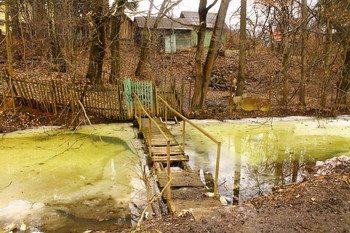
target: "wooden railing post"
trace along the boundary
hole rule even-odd
[[[220,160],[221,146],[221,142],[218,142],[217,145],[217,151],[216,162],[215,175],[214,192],[214,197],[217,197],[218,195],[218,182],[219,174]]]
[[[182,145],[184,153],[185,153],[185,148],[186,134],[186,124],[185,126],[186,122],[186,121],[183,120],[183,124],[182,137],[182,141],[183,139]]]
[[[167,127],[168,125],[168,119],[167,121],[168,116],[168,112],[166,106],[165,109],[165,123]]]
[[[188,115],[191,111],[191,105],[192,99],[191,101],[192,94],[191,93],[192,87],[192,83],[190,79],[189,83],[189,87],[188,102],[189,100],[188,105],[187,113]]]
[[[149,133],[149,156],[152,156],[151,152],[152,154],[152,122],[150,118],[149,119],[149,129],[148,127]]]
[[[182,113],[183,115],[184,109],[183,111],[184,101],[184,89],[185,83],[184,85],[184,81],[182,78],[181,87],[181,95],[180,99],[181,97],[180,102],[180,113]]]
[[[169,183],[171,179],[171,175],[170,158],[170,140],[168,140],[167,143],[167,173],[168,183]],[[169,184],[169,186],[167,188],[167,199],[168,207],[170,207],[171,196],[171,184]],[[170,209],[172,208],[168,208]]]
[[[196,129],[202,133],[211,140],[215,143],[217,144],[217,148],[216,165],[215,175],[214,190],[214,196],[217,197],[218,195],[218,180],[219,174],[220,160],[221,146],[221,142],[217,140],[211,135],[203,129],[198,126],[171,107],[162,97],[158,96],[157,97],[164,105],[167,110],[168,107],[170,111],[171,111],[181,118],[183,121],[188,123]],[[185,125],[183,125],[183,149],[185,146]]]

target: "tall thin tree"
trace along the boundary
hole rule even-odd
[[[241,4],[240,25],[240,29],[239,58],[239,63],[237,79],[237,85],[236,96],[240,96],[243,94],[244,88],[244,83],[246,76],[246,40],[247,36],[246,29],[246,25],[247,19],[246,21],[247,13],[247,0],[241,0]]]
[[[305,86],[306,66],[306,53],[307,33],[307,20],[308,16],[307,7],[307,0],[302,0],[302,6],[301,4],[302,12],[302,29],[301,34],[302,32],[301,38],[302,36],[301,47],[301,76],[300,83],[299,100],[300,104],[304,106],[306,105],[305,96]]]
[[[12,84],[13,72],[13,61],[11,44],[11,40],[10,21],[10,16],[9,18],[10,10],[10,0],[5,0],[5,23],[6,37],[6,41],[7,61],[7,67],[8,75],[10,79],[9,81],[10,85],[10,90],[12,98],[12,102],[14,110],[15,110],[15,105],[14,92]]]
[[[143,74],[145,65],[148,59],[149,52],[151,48],[151,45],[154,39],[155,32],[159,25],[161,21],[174,7],[182,2],[182,0],[177,0],[173,4],[171,0],[163,0],[163,1],[160,8],[156,18],[151,26],[147,24],[147,20],[144,29],[145,29],[143,33],[143,39],[140,52],[140,58],[135,72],[135,76],[140,76]],[[150,10],[148,15],[148,19],[150,18],[151,10],[153,6],[153,0],[151,0],[150,3]]]
[[[196,96],[192,97],[199,99],[199,103],[194,102],[194,99],[192,101],[192,106],[194,109],[198,108],[204,109],[206,104],[206,99],[213,68],[218,55],[219,50],[219,46],[221,42],[222,35],[225,29],[225,20],[230,0],[222,0],[220,6],[216,19],[212,37],[211,38],[210,44],[204,67],[202,79],[201,86],[197,83],[195,85],[195,93],[199,93],[199,98]]]
[[[90,19],[90,23],[92,27],[92,35],[90,48],[89,61],[88,72],[87,70],[86,78],[90,80],[93,85],[98,86],[102,86],[102,75],[103,61],[105,54],[105,23],[106,19],[103,16],[104,11],[105,7],[105,0],[92,0],[91,3],[92,11]]]
[[[56,19],[56,11],[55,7],[56,7],[60,4],[56,1],[52,0],[46,0],[47,11],[48,23],[48,32],[50,38],[51,50],[51,55],[50,53],[52,63],[55,65],[54,69],[61,72],[65,72],[66,70],[66,62],[64,59],[59,41],[58,34],[57,36]]]
[[[210,9],[217,3],[217,0],[213,1],[208,7],[207,4],[207,0],[200,0],[198,12],[199,14],[199,30],[197,34],[198,35],[198,39],[195,60],[195,71],[196,77],[195,82],[195,86],[201,87],[202,85],[204,72],[203,67],[204,69],[204,49],[205,37],[207,26],[207,14]],[[201,95],[201,88],[195,88],[194,90],[194,94],[193,96],[191,105],[193,110],[199,109],[201,106],[200,107]]]
[[[116,83],[116,81],[120,79],[121,67],[120,45],[120,31],[124,18],[124,13],[127,0],[119,0],[117,4],[117,8],[116,12],[111,18],[112,21],[111,26],[111,43],[110,47],[111,53],[111,70],[109,80],[110,83]]]

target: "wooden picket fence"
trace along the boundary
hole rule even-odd
[[[4,96],[11,97],[10,91],[12,87],[15,96],[22,99],[25,104],[33,108],[39,109],[48,112],[57,113],[59,109],[68,108],[75,114],[82,106],[87,114],[109,119],[125,121],[134,119],[134,111],[133,106],[129,104],[125,92],[125,82],[121,81],[114,85],[109,87],[105,87],[97,89],[92,87],[83,87],[77,88],[67,84],[60,83],[56,80],[44,81],[30,81],[21,79],[9,78],[0,76],[2,89],[0,95]],[[156,92],[170,103],[178,111],[180,106],[174,91],[169,91],[157,90]],[[151,85],[151,91],[142,91],[139,97],[144,98],[148,101],[149,109],[151,104],[157,104],[154,99],[153,90]],[[139,86],[145,87],[145,84],[141,82]],[[138,86],[136,90],[140,89]]]

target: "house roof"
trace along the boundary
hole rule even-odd
[[[187,26],[188,22],[187,23],[186,19],[180,18],[172,20],[171,20],[168,18],[162,18],[158,26],[158,29],[169,29],[188,30],[192,30],[193,28],[192,26],[188,25]],[[146,19],[148,17],[142,17],[135,17],[135,19],[134,20],[137,26],[143,28],[145,27]],[[150,17],[149,20],[149,27],[153,27],[155,23],[156,19],[156,17]]]
[[[187,23],[190,24],[194,25],[198,25],[200,24],[199,20],[199,16],[198,12],[190,11],[182,11],[180,15],[180,18],[182,18],[186,19]],[[217,13],[207,13],[207,28],[211,29],[214,28],[216,19]]]
[[[182,11],[180,15],[180,18],[176,18],[172,20],[166,17],[162,18],[159,24],[158,28],[161,29],[167,29],[188,30],[193,30],[194,26],[198,26],[200,25],[198,12],[192,11]],[[212,29],[214,28],[217,15],[217,13],[207,13],[207,27],[208,29]],[[140,17],[135,17],[134,21],[138,27],[144,28],[145,26],[146,16],[142,16]],[[150,17],[149,26],[152,28],[156,20],[156,17]],[[226,30],[228,28],[226,24],[225,25]]]

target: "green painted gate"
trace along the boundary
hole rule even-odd
[[[133,109],[133,108],[137,102],[136,101],[133,94],[137,95],[141,102],[143,106],[148,112],[153,113],[154,107],[154,103],[153,86],[151,81],[133,81],[130,79],[125,79],[123,83],[124,85],[124,91],[125,95],[126,105],[128,109]]]

